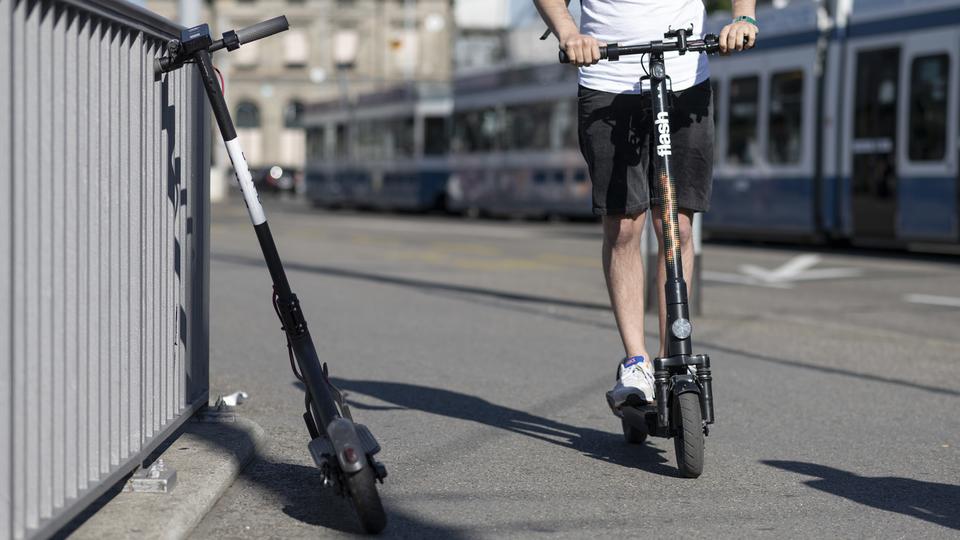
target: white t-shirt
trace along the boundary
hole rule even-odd
[[[706,11],[702,0],[581,0],[581,33],[595,38],[605,43],[617,43],[622,46],[657,40],[664,40],[664,33],[671,29],[686,28],[693,24],[692,39],[702,38]],[[579,79],[581,85],[591,89],[614,93],[629,93],[634,94],[649,90],[649,81],[640,82],[641,77],[645,76],[644,67],[648,67],[649,55],[643,55],[643,65],[640,55],[628,55],[615,62],[602,61],[596,65],[580,68]],[[665,54],[667,72],[673,89],[677,91],[689,88],[709,78],[707,55],[698,53],[688,53],[682,56],[675,52]]]

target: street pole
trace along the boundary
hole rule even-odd
[[[178,0],[178,15],[179,23],[186,27],[190,27],[195,26],[201,22],[201,0]]]
[[[418,42],[417,27],[416,0],[404,0],[404,12],[406,40],[412,47],[403,47],[408,54],[414,54],[411,52],[413,43]],[[415,76],[415,67],[418,63],[416,58],[404,58],[404,78],[409,83]],[[415,53],[419,55],[419,46],[417,46]]]

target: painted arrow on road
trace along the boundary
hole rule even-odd
[[[750,264],[744,264],[739,266],[739,274],[707,271],[702,272],[704,279],[717,282],[785,289],[792,288],[794,282],[848,278],[862,276],[862,270],[855,268],[813,268],[822,261],[822,256],[815,254],[803,254],[793,258],[777,268],[769,269]]]

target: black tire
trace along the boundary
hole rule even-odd
[[[368,462],[361,471],[347,476],[346,483],[353,504],[365,532],[369,534],[377,534],[385,528],[387,521],[386,515],[376,488],[373,468]]]
[[[627,423],[626,420],[621,420],[623,433],[625,440],[628,444],[641,444],[645,442],[648,435],[646,431],[638,429]]]
[[[696,478],[700,476],[703,469],[704,447],[704,436],[699,397],[696,393],[685,393],[679,395],[674,401],[673,412],[677,434],[674,440],[677,463],[681,476],[688,478]]]

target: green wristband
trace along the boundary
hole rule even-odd
[[[735,17],[732,22],[734,23],[741,22],[747,22],[753,25],[758,27],[757,20],[749,16],[741,15],[742,16]]]

